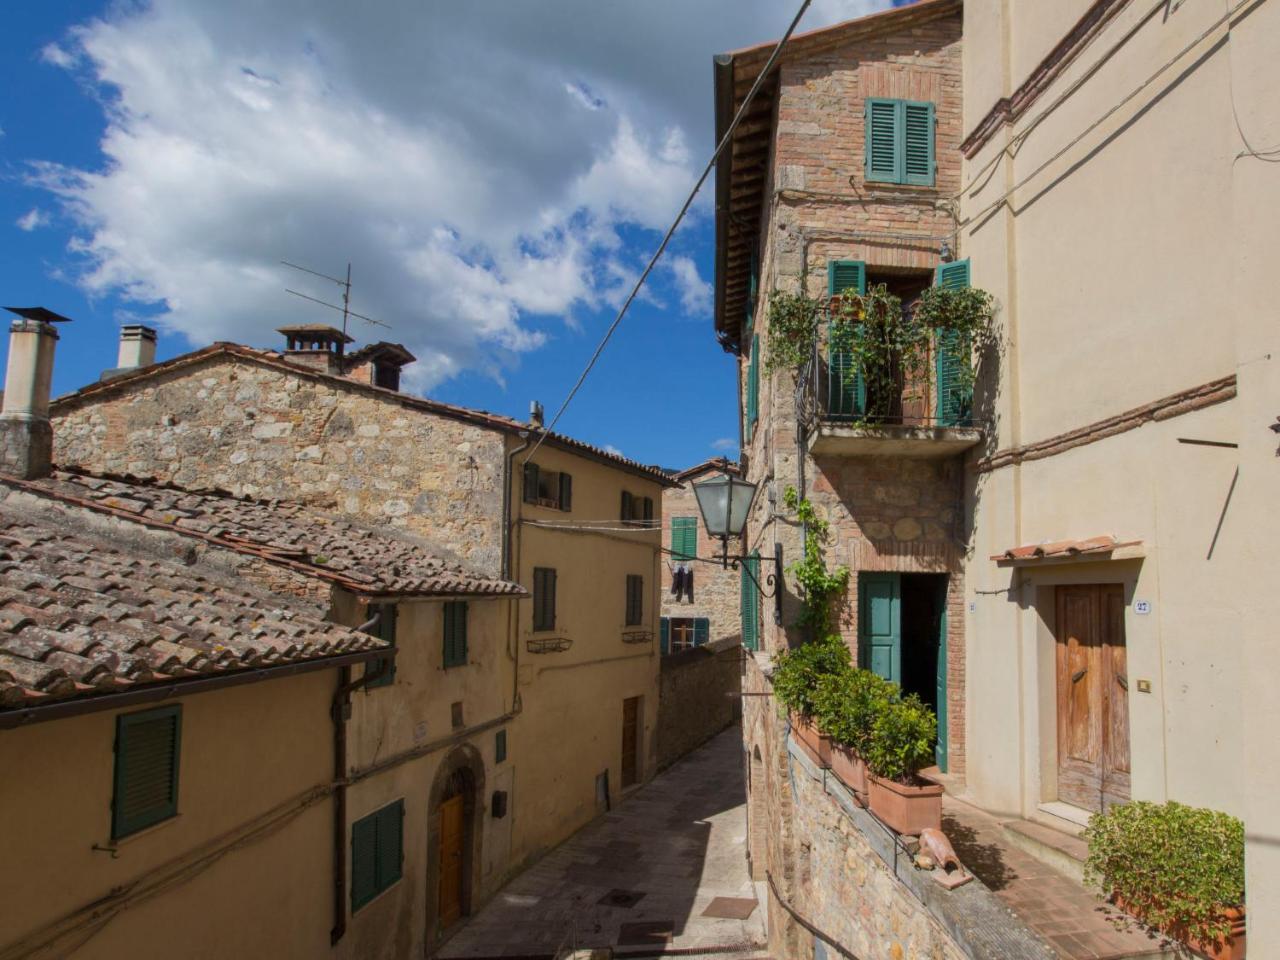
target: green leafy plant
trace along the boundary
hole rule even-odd
[[[898,697],[898,689],[896,685],[867,670],[854,668],[849,671],[820,678],[814,695],[815,715],[819,728],[836,742],[865,756],[869,748],[876,718]]]
[[[1083,837],[1090,847],[1085,867],[1087,878],[1124,902],[1126,908],[1150,925],[1180,939],[1194,939],[1203,943],[1220,942],[1230,934],[1230,924],[1223,914],[1224,908],[1243,906],[1245,894],[1244,832],[1241,820],[1218,811],[1171,802],[1162,804],[1139,801],[1114,807],[1091,818]]]
[[[995,310],[993,297],[987,291],[971,287],[957,288],[931,287],[924,290],[912,313],[912,322],[925,330],[949,334],[952,340],[963,345],[981,357],[995,342],[994,314]],[[959,364],[955,373],[961,386],[971,387],[975,374],[973,364]]]
[[[823,678],[847,673],[851,668],[851,658],[847,647],[838,635],[831,635],[805,643],[796,648],[778,653],[774,658],[775,667],[772,679],[774,693],[777,700],[793,712],[805,716],[813,716],[815,709],[815,695]]]
[[[847,587],[850,573],[847,567],[841,566],[832,571],[827,570],[824,549],[829,537],[829,522],[819,516],[810,500],[800,498],[795,488],[789,485],[784,492],[784,502],[787,508],[794,511],[804,530],[804,549],[802,558],[788,566],[787,571],[794,577],[802,592],[804,606],[798,622],[810,628],[813,636],[823,637],[831,632],[831,609],[834,598],[843,595]]]
[[[914,694],[889,703],[878,712],[873,723],[870,737],[863,755],[871,772],[879,777],[907,784],[912,783],[919,770],[933,762],[937,727],[936,717],[931,709]]]
[[[767,345],[764,368],[767,375],[782,370],[794,370],[808,362],[812,356],[818,331],[818,323],[822,305],[819,300],[800,294],[793,294],[775,290],[770,295],[768,309]]]

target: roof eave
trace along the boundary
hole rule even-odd
[[[725,306],[725,273],[727,265],[728,218],[732,172],[732,148],[728,145],[717,160],[715,191],[715,260],[714,321],[717,337],[726,352],[740,352],[739,337],[726,329]],[[734,54],[720,54],[713,58],[715,141],[717,146],[723,139],[733,119],[734,83]]]

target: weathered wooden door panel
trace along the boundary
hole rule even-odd
[[[1058,795],[1061,800],[1095,811],[1129,798],[1129,754],[1123,588],[1118,584],[1061,586],[1057,588],[1057,633]]]
[[[624,709],[622,739],[622,766],[621,773],[622,787],[626,788],[638,782],[639,776],[638,752],[640,703],[641,697],[624,699]]]
[[[862,573],[859,579],[859,658],[862,666],[891,681],[902,683],[901,651],[901,579],[898,573]]]
[[[445,928],[460,918],[462,911],[464,816],[463,796],[458,795],[443,801],[440,808],[440,852],[439,917],[441,926]]]

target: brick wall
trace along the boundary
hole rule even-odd
[[[153,477],[188,487],[217,486],[238,495],[299,500],[319,507],[428,535],[482,571],[495,574],[500,570],[503,457],[503,435],[447,418],[405,409],[392,401],[233,358],[215,357],[206,363],[161,374],[127,390],[58,408],[54,419],[55,459],[60,465]]]
[[[740,610],[740,572],[707,563],[690,564],[694,576],[693,600],[682,598],[678,600],[671,594],[671,569],[677,561],[668,554],[664,554],[661,615],[665,617],[704,617],[710,620],[709,639],[713,641],[738,638],[741,633]],[[673,517],[694,517],[697,521],[698,536],[696,554],[702,558],[719,557],[722,551],[720,542],[709,537],[702,522],[691,483],[686,483],[682,486],[665,490],[663,494],[663,548],[669,550],[672,544],[671,523]],[[737,552],[740,545],[730,544],[730,552]]]
[[[741,649],[735,642],[728,646],[717,644],[663,657],[661,663],[657,742],[659,768],[666,767],[732,724],[739,716],[741,681]]]

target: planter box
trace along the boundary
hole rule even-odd
[[[852,791],[865,799],[868,791],[868,774],[865,762],[856,751],[838,744],[833,744],[831,755],[831,770],[841,782]]]
[[[831,766],[831,739],[820,731],[811,719],[792,712],[790,716],[792,735],[814,762],[824,769]]]
[[[918,835],[925,828],[941,829],[942,797],[944,789],[940,784],[926,783],[921,786],[908,786],[868,774],[870,807],[873,813],[898,833],[908,835]]]
[[[1187,936],[1185,929],[1177,925],[1171,927],[1160,932],[1177,941],[1186,945],[1195,955],[1213,960],[1243,960],[1246,956],[1246,924],[1244,908],[1225,908],[1222,913],[1231,924],[1231,931],[1225,942],[1211,943],[1207,944]],[[1110,898],[1117,908],[1145,922],[1143,911],[1135,909],[1121,896],[1113,893]]]

